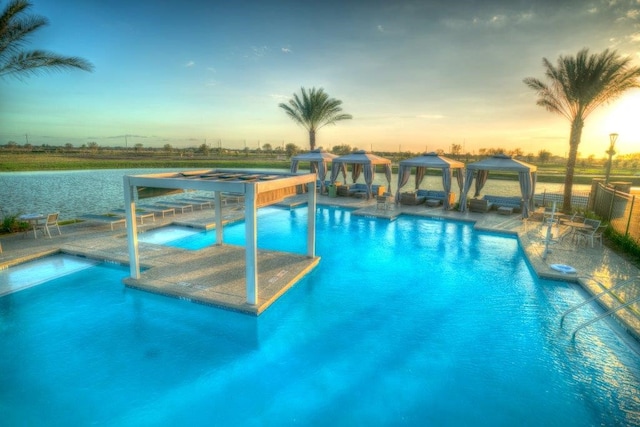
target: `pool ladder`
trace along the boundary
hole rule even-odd
[[[611,293],[614,290],[622,287],[640,280],[640,276],[636,276],[619,283],[609,288],[605,288],[603,284],[592,277],[587,277],[592,280],[593,280],[605,289],[605,290],[570,308],[561,315],[560,322],[560,326],[562,328],[565,317],[579,308],[584,306],[589,303],[598,299],[604,295],[609,295],[615,299],[619,299]],[[571,336],[575,340],[575,336],[578,331],[594,323],[611,315],[620,310],[640,301],[640,297],[624,303],[618,306],[608,310],[604,313],[599,315],[594,318],[582,323],[575,328]]]

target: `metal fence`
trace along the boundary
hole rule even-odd
[[[534,195],[534,202],[536,206],[551,207],[555,201],[556,207],[559,210],[562,206],[564,198],[563,193],[559,192],[548,192],[544,191],[543,193],[538,193]],[[587,210],[590,195],[590,191],[572,191],[571,203],[572,207],[584,210]]]
[[[619,190],[615,187],[606,186],[601,182],[595,182],[592,187],[592,197],[589,208],[597,215],[609,223],[612,228],[619,234],[632,238],[635,242],[640,243],[640,206],[637,207],[636,196]]]

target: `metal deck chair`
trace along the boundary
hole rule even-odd
[[[601,226],[601,221],[597,220],[589,219],[585,219],[584,224],[589,225],[592,229],[577,229],[576,232],[577,243],[580,243],[583,238],[585,243],[589,243],[592,248],[594,247],[594,243],[597,239],[602,247],[602,236],[605,226]]]
[[[46,221],[38,225],[36,229],[42,230],[43,234],[46,234],[50,239],[51,237],[50,228],[54,228],[57,229],[59,235],[62,235],[59,227],[58,222],[59,213],[52,213],[47,215]]]

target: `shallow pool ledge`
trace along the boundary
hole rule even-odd
[[[253,305],[246,303],[245,251],[243,247],[224,245],[208,247],[198,251],[186,251],[173,257],[161,265],[154,266],[142,273],[139,279],[125,278],[124,283],[129,287],[193,302],[231,310],[257,316],[263,312],[290,288],[318,265],[320,257],[310,258],[304,255],[262,250],[258,250],[258,303]]]

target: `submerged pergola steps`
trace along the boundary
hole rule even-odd
[[[127,241],[130,271],[130,277],[124,281],[129,286],[189,299],[204,303],[223,306],[247,312],[258,314],[287,289],[316,266],[319,260],[315,253],[316,173],[301,174],[216,169],[127,176],[123,178],[125,213],[127,224]],[[181,266],[176,265],[167,267],[164,271],[152,268],[141,273],[137,225],[133,218],[136,211],[136,200],[139,189],[174,189],[208,191],[214,194],[216,250],[200,251],[192,256],[197,262],[184,261]],[[279,252],[257,251],[257,211],[259,207],[275,204],[283,199],[296,193],[297,186],[306,186],[308,217],[306,240],[306,256]],[[228,253],[225,254],[224,229],[218,222],[222,217],[222,207],[223,193],[241,196],[244,200],[245,226],[244,260],[237,260],[238,247],[227,247],[228,251],[236,254],[234,268],[223,272],[216,263],[217,259],[228,260]],[[219,299],[211,298],[211,294],[226,292],[220,283],[235,281],[243,277],[245,281],[245,302],[240,304],[236,295],[226,303]],[[207,271],[207,283],[192,284],[189,278],[181,281],[192,285],[182,286],[183,292],[178,292],[181,285],[167,285],[168,276],[180,274],[184,277],[189,277],[191,269],[196,276],[198,271]],[[259,268],[275,268],[276,264],[280,268],[275,275],[259,275]],[[273,261],[267,263],[267,259],[277,258],[280,253],[281,262]],[[261,294],[263,287],[268,290],[263,298]],[[273,289],[273,282],[282,282],[277,284],[278,289]],[[282,268],[283,262],[292,268]],[[234,271],[235,277],[229,277],[230,271]],[[243,271],[239,271],[239,266],[244,266]],[[260,279],[268,281],[261,284]],[[300,258],[307,258],[301,263]]]

